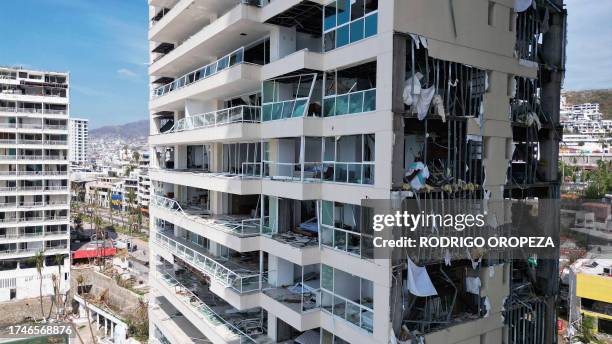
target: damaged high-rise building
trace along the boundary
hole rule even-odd
[[[397,208],[414,201],[425,208],[434,201],[444,209],[449,202],[472,205],[504,200],[519,200],[511,209],[489,205],[489,214],[499,214],[497,226],[522,213],[529,217],[540,200],[558,197],[559,100],[565,60],[565,10],[562,0],[271,0],[150,0],[151,95],[150,104],[151,138],[151,303],[150,318],[152,338],[162,343],[396,343],[556,343],[557,260],[549,259],[511,259],[502,252],[469,252],[470,259],[446,250],[395,249],[385,258],[374,255],[372,227],[363,224],[372,212],[361,200],[393,200]],[[555,223],[559,213],[546,206],[546,219]]]

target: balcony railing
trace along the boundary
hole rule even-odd
[[[68,141],[62,140],[46,140],[45,139],[44,144],[49,145],[67,145],[68,143]]]
[[[356,184],[367,184],[369,185],[374,184],[374,172],[375,162],[361,162],[357,163],[353,162],[323,162],[323,180],[325,181]]]
[[[174,127],[165,133],[184,131],[230,124],[235,123],[259,123],[261,120],[261,108],[258,106],[250,106],[243,105],[239,106],[223,109],[185,118],[178,120]]]
[[[238,328],[223,318],[207,305],[196,295],[190,290],[183,285],[170,274],[162,271],[158,271],[159,280],[176,294],[176,296],[192,309],[193,309],[197,316],[207,323],[213,328],[218,329],[220,325],[226,335],[234,335],[238,337],[240,343],[246,343],[255,344],[256,341]]]
[[[44,127],[45,129],[58,130],[65,130],[67,129],[67,125],[59,125],[45,124]]]
[[[30,113],[51,114],[67,114],[67,110],[65,109],[49,109],[29,108],[7,107],[0,107],[0,112],[22,113]]]
[[[353,114],[374,111],[376,107],[376,89],[372,87],[372,89],[354,92],[338,95],[326,96],[323,100],[323,111],[324,117],[341,116],[339,115]]]
[[[223,215],[216,217],[205,218],[198,216],[189,214],[183,210],[181,206],[177,201],[157,195],[150,195],[150,205],[168,210],[190,219],[194,221],[213,228],[219,230],[238,236],[250,236],[258,234],[260,230],[260,226],[261,222],[259,218],[251,219],[245,219],[228,215]]]
[[[0,171],[0,176],[35,176],[33,175],[40,176],[48,176],[67,175],[67,171]]]
[[[323,304],[322,309],[330,313],[334,316],[345,320],[369,332],[373,332],[373,309],[372,309],[341,296],[322,289],[321,291],[322,303]]]
[[[0,219],[0,223],[12,223],[29,222],[52,221],[63,221],[68,220],[68,216],[62,215],[64,216],[40,216],[18,217],[12,217],[4,218]]]
[[[0,238],[5,239],[26,238],[39,237],[48,236],[63,235],[67,235],[70,233],[67,231],[50,231],[28,232],[24,232],[22,231],[18,233],[9,233],[1,235],[0,234]]]
[[[306,113],[310,97],[303,97],[290,100],[267,103],[263,104],[262,109],[262,120],[265,121],[303,117]]]
[[[302,163],[284,163],[268,161],[263,161],[263,167],[264,177],[268,177],[268,178],[295,181],[299,181],[320,182],[322,178],[322,162],[305,162],[302,170]]]
[[[153,91],[153,97],[159,97],[171,92],[179,89],[201,80],[205,79],[221,71],[244,62],[244,48],[242,47],[213,62],[194,71],[180,77],[172,82],[157,88]]]
[[[66,160],[67,158],[68,157],[57,155],[0,155],[0,160]]]
[[[154,241],[159,245],[167,249],[172,253],[186,261],[186,262],[216,281],[225,286],[233,289],[239,293],[243,293],[260,290],[259,280],[260,274],[256,273],[242,274],[231,270],[216,260],[183,244],[169,236],[156,231]]]

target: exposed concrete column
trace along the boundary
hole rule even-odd
[[[565,60],[565,32],[566,12],[556,13],[551,11],[550,27],[543,37],[542,55],[545,63],[543,67],[544,71],[543,77],[540,79],[542,83],[542,108],[545,114],[549,116],[553,124],[555,130],[549,131],[546,139],[541,145],[542,156],[546,163],[544,167],[544,176],[546,181],[556,181],[558,178],[558,163],[560,132],[556,131],[556,127],[559,123],[560,115],[560,99],[561,87],[564,75],[565,68],[564,64]]]
[[[406,49],[407,43],[406,38],[400,35],[394,35],[393,37],[392,96],[391,104],[393,113],[393,133],[392,180],[392,188],[400,188],[403,182],[404,170],[404,122],[402,113],[404,112],[403,93],[405,80],[406,64]],[[384,66],[377,66],[378,70]]]
[[[279,26],[273,26],[270,31],[270,61],[275,61],[296,51],[297,44],[296,35],[296,28],[291,28]]]
[[[185,169],[187,166],[187,147],[184,145],[178,145],[176,146],[175,147],[175,158],[174,165],[175,169]]]
[[[277,342],[277,317],[271,313],[269,311],[268,313],[267,326],[268,332],[268,336],[272,341],[273,342]]]

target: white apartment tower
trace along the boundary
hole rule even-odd
[[[69,253],[69,202],[70,196],[68,170],[69,134],[68,130],[69,100],[69,74],[63,73],[31,70],[20,68],[0,67],[0,200],[0,301],[17,300],[38,297],[40,282],[36,266],[37,259],[41,259],[43,266],[41,275],[43,279],[42,288],[43,295],[53,294],[52,275],[58,275],[63,293],[68,289],[70,264]]]
[[[69,161],[73,164],[79,165],[87,162],[88,158],[88,135],[89,129],[88,125],[89,121],[88,119],[74,118],[70,118],[69,123],[69,132],[70,142]]]
[[[361,203],[365,199],[461,200],[558,197],[557,172],[559,101],[563,67],[565,11],[561,0],[515,2],[508,0],[449,1],[434,0],[149,0],[151,20],[149,34],[151,54],[150,145],[151,293],[150,323],[152,340],[162,343],[393,343],[396,336],[412,343],[554,343],[556,261],[539,261],[537,288],[526,277],[524,265],[487,256],[478,264],[448,258],[440,250],[426,258],[413,251],[397,250],[386,260],[372,255],[373,230],[362,223],[371,211]],[[407,256],[429,273],[439,295],[423,297],[409,291]],[[430,188],[403,185],[406,170],[421,162],[430,167]],[[539,133],[529,116],[542,116]],[[478,278],[483,284],[466,286],[466,278]],[[549,66],[540,81],[542,64]]]

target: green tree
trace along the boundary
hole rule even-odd
[[[595,199],[604,197],[604,195],[612,190],[612,173],[610,173],[610,164],[601,160],[597,162],[597,167],[592,171],[586,172],[585,178],[589,183],[588,187],[585,190],[585,197],[591,199]]]
[[[583,316],[580,328],[578,333],[576,337],[580,342],[585,343],[603,344],[603,341],[599,340],[595,335],[594,326],[594,319],[589,316]]]

